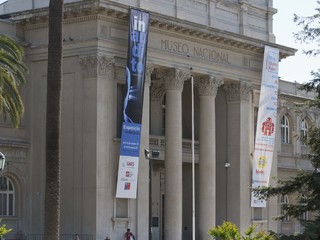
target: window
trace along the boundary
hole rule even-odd
[[[307,221],[309,220],[309,212],[307,211],[305,212],[303,212],[300,217],[300,220]]]
[[[116,200],[116,217],[119,218],[128,218],[128,199],[124,199],[118,198]]]
[[[281,195],[280,203],[281,207],[281,215],[284,215],[285,213],[284,208],[283,210],[283,205],[289,204],[289,199],[287,195]],[[290,220],[289,216],[287,216],[282,220],[288,222]]]
[[[8,178],[4,177],[0,177],[0,216],[14,216],[15,214],[15,206],[14,208],[15,200],[15,194],[14,187],[12,183]]]
[[[305,142],[308,135],[308,124],[306,120],[304,119],[301,120],[300,128],[300,132],[302,141],[304,146],[306,146],[306,142]]]
[[[289,144],[289,121],[287,117],[285,116],[283,116],[281,120],[281,142],[287,144]]]

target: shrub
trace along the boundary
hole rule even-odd
[[[246,230],[243,235],[241,235],[240,230],[236,225],[231,222],[224,222],[221,226],[217,226],[210,229],[209,228],[208,234],[211,235],[212,239],[216,239],[218,238],[222,240],[275,240],[274,236],[266,232],[261,230],[257,232],[255,230],[257,225],[253,225],[247,229]]]

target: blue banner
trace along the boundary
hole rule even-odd
[[[143,105],[144,87],[145,69],[148,37],[149,19],[149,13],[135,9],[130,9],[130,18],[128,44],[128,49],[126,71],[126,93],[124,101],[123,115],[124,121],[122,125],[122,129],[118,177],[116,197],[119,198],[136,198],[140,147],[142,113]]]

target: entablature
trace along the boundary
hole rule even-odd
[[[228,31],[220,30],[220,29],[197,23],[157,13],[153,12],[150,12],[150,23],[151,29],[158,29],[181,34],[225,45],[226,46],[236,47],[254,53],[263,54],[264,46],[267,45],[280,49],[280,59],[295,55],[296,49],[291,48],[239,34]],[[69,24],[78,21],[85,21],[99,19],[106,17],[115,19],[118,22],[123,22],[124,25],[128,20],[129,6],[109,1],[79,1],[65,4],[64,15],[64,23]],[[47,27],[48,17],[48,8],[41,8],[23,12],[13,13],[5,16],[1,16],[1,18],[6,18],[25,26],[27,28],[40,28]],[[273,12],[274,10],[268,9]]]

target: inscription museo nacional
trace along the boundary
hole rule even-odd
[[[161,49],[165,51],[169,51],[175,53],[187,55],[198,58],[200,58],[211,61],[224,63],[231,64],[229,61],[229,57],[228,53],[211,48],[203,47],[195,45],[193,46],[185,42],[181,41],[175,41],[161,38]]]

